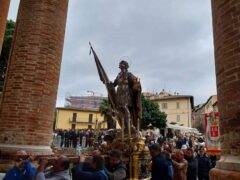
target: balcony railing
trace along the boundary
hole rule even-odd
[[[92,122],[89,122],[87,119],[86,121],[77,119],[78,120],[74,121],[70,118],[69,119],[69,123],[74,124],[86,124],[93,125],[97,122],[96,121]]]

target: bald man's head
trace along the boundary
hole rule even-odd
[[[62,170],[67,170],[69,167],[69,162],[70,164],[69,158],[63,155],[59,156],[59,157],[54,164],[53,168],[55,172],[64,171]]]
[[[184,155],[183,151],[179,150],[177,150],[175,154],[176,154],[176,157],[178,161],[182,161],[184,159]]]

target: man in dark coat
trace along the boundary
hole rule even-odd
[[[64,130],[64,147],[69,147],[70,137],[70,132],[66,130]]]
[[[152,169],[151,174],[152,172],[152,176],[151,180],[166,180],[167,178],[168,167],[167,162],[163,157],[161,154],[161,150],[159,145],[158,144],[154,144],[149,147],[150,153],[152,157]]]
[[[176,147],[177,149],[181,149],[183,144],[183,140],[182,137],[179,136],[176,142]]]
[[[162,157],[163,155],[164,159],[166,159],[167,164],[168,168],[167,175],[167,180],[173,180],[173,175],[174,171],[173,173],[173,168],[171,156],[170,152],[167,150],[166,150],[162,152]]]
[[[198,180],[209,180],[210,163],[210,159],[209,158],[206,154],[204,148],[202,147],[199,151],[199,153],[197,157],[198,161]]]
[[[157,141],[159,144],[161,148],[166,139],[165,136],[164,137],[161,133],[157,140]]]
[[[60,148],[61,147],[63,147],[64,143],[64,131],[60,129],[58,132],[58,134],[61,138]]]
[[[187,176],[187,180],[197,180],[198,170],[198,162],[196,158],[194,156],[194,151],[190,148],[188,148],[185,155],[185,159],[188,161]]]
[[[90,179],[93,180],[109,180],[109,178],[105,170],[104,169],[104,159],[99,155],[94,155],[90,164],[91,171],[84,171],[83,166],[84,168],[85,156],[82,155],[80,158],[80,162],[76,167],[73,177],[73,179],[77,179],[86,180]]]
[[[172,129],[168,129],[167,136],[166,134],[167,139],[173,139],[173,134],[171,130]]]
[[[122,153],[118,150],[112,150],[109,156],[109,160],[110,161],[106,162],[105,168],[106,166],[106,171],[110,180],[122,180],[126,179],[127,174],[126,170],[127,170],[125,165],[122,161]]]
[[[80,142],[79,141],[81,147],[82,145],[82,141],[84,134],[82,130],[79,130],[77,136],[78,137]]]
[[[72,138],[72,144],[73,148],[76,148],[77,144],[77,133],[75,129],[73,129],[72,132],[71,136]]]

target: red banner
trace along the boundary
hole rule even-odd
[[[210,154],[216,155],[220,155],[221,151],[220,140],[220,136],[219,119],[218,112],[213,112],[204,115],[205,123],[205,140],[207,153]]]

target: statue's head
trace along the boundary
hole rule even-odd
[[[120,70],[122,68],[124,68],[128,69],[129,67],[128,62],[123,60],[121,61],[120,61],[119,66]]]

